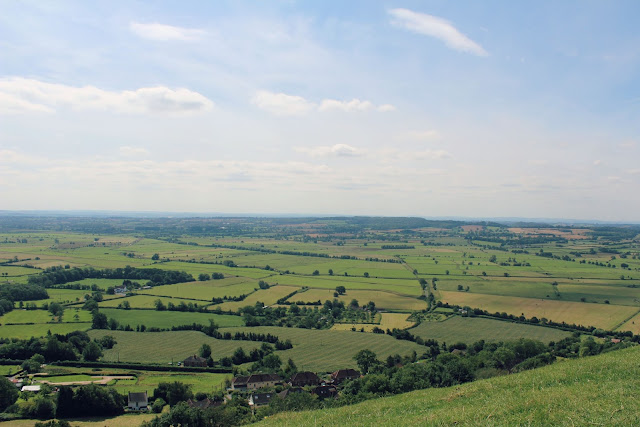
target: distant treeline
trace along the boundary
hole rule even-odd
[[[28,284],[49,288],[58,285],[90,278],[92,279],[147,280],[147,285],[153,286],[187,282],[195,281],[192,275],[183,271],[177,271],[154,269],[143,269],[127,266],[124,268],[108,269],[80,268],[65,268],[57,266],[48,268],[41,274],[28,277]]]
[[[4,284],[0,286],[0,300],[17,301],[26,301],[48,299],[49,296],[46,290],[41,286],[31,286],[24,284]]]

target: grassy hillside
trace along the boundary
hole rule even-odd
[[[640,401],[636,398],[640,385],[640,348],[633,348],[588,358],[561,362],[539,369],[448,388],[423,390],[391,397],[367,401],[359,404],[330,410],[293,413],[282,413],[265,420],[260,425],[320,426],[341,425],[375,426],[384,425],[600,425],[640,425]]]

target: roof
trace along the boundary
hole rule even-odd
[[[219,401],[215,401],[208,398],[199,401],[195,401],[190,399],[186,402],[189,407],[201,409],[206,409],[210,407],[219,406],[223,403]]]
[[[283,380],[276,374],[265,374],[261,373],[259,374],[253,374],[249,376],[247,380],[247,384],[251,383],[264,382],[280,382]]]
[[[291,377],[290,382],[294,383],[311,383],[316,384],[320,383],[320,379],[315,373],[308,371],[300,372],[295,374]]]
[[[350,369],[343,369],[336,371],[331,374],[332,378],[337,379],[356,378],[361,376],[360,372],[354,369],[348,368]]]
[[[271,399],[275,394],[273,393],[258,393],[251,396],[251,400],[252,400],[254,405],[264,405],[268,404]]]
[[[28,386],[23,386],[21,389],[22,392],[26,391],[37,392],[41,390],[41,386],[39,385],[26,385]]]
[[[246,385],[249,378],[249,376],[240,376],[232,379],[232,384],[235,385]]]
[[[143,392],[129,392],[128,395],[128,401],[131,402],[147,402],[148,400],[147,392],[145,391]]]
[[[207,361],[207,359],[200,357],[196,355],[192,355],[194,356],[189,356],[189,357],[185,359],[183,363],[190,362],[206,363]]]

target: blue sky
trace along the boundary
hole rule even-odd
[[[253,213],[292,213],[493,217],[510,216],[640,221],[640,91],[640,3],[633,1],[505,1],[141,2],[2,1],[0,7],[0,197],[2,209],[87,209]]]

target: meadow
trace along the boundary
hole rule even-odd
[[[108,309],[107,308],[99,310],[109,318],[114,318],[122,325],[130,325],[133,329],[138,325],[145,325],[146,327],[169,328],[173,326],[196,324],[208,325],[210,320],[214,321],[218,325],[222,327],[237,326],[244,326],[243,317],[231,315],[224,315],[209,313],[145,310],[138,310]]]
[[[424,339],[432,339],[450,344],[461,342],[469,345],[480,340],[497,342],[515,340],[522,338],[528,338],[538,340],[545,343],[552,341],[558,341],[570,335],[568,332],[546,327],[522,324],[499,320],[474,317],[450,316],[446,320],[421,322],[417,327],[409,329],[411,333]]]
[[[311,302],[320,301],[323,303],[327,300],[337,299],[343,302],[347,305],[355,298],[361,305],[367,304],[369,301],[373,301],[378,309],[408,311],[419,311],[427,308],[427,302],[419,299],[414,296],[401,295],[390,292],[367,290],[348,290],[345,294],[334,297],[335,290],[319,289],[314,288],[296,294],[287,300],[291,302]]]

